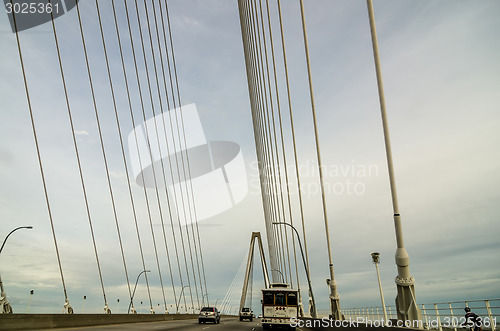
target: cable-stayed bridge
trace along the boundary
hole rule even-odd
[[[344,309],[334,267],[335,255],[332,246],[332,212],[329,203],[328,167],[322,158],[329,147],[321,138],[315,98],[315,83],[310,55],[306,13],[303,0],[293,4],[270,1],[237,1],[241,52],[237,55],[246,75],[247,110],[253,131],[249,136],[256,153],[257,186],[249,187],[242,146],[230,140],[210,140],[207,131],[207,119],[194,97],[184,98],[183,88],[198,78],[195,72],[177,70],[181,65],[189,67],[193,57],[177,53],[177,45],[187,42],[176,37],[175,20],[185,19],[169,11],[168,1],[89,1],[31,1],[35,6],[5,1],[6,14],[3,20],[9,60],[19,86],[8,105],[25,110],[22,135],[30,134],[31,146],[20,146],[31,153],[29,192],[38,191],[35,214],[44,228],[45,242],[50,241],[51,246],[42,248],[54,257],[43,260],[52,276],[39,282],[60,288],[61,301],[55,305],[65,314],[82,314],[98,308],[104,314],[197,314],[203,306],[217,306],[225,315],[237,315],[242,304],[238,304],[241,288],[235,278],[216,285],[217,291],[211,290],[210,269],[231,255],[231,231],[204,226],[204,219],[212,220],[244,203],[248,192],[257,187],[258,209],[254,214],[231,214],[262,230],[271,283],[287,283],[299,290],[304,314],[316,318],[326,315],[337,321],[369,313]],[[365,22],[373,58],[369,64],[375,76],[371,84],[378,94],[378,104],[372,105],[382,119],[384,154],[388,167],[387,190],[391,204],[386,206],[385,215],[392,212],[396,258],[396,304],[392,318],[404,321],[425,320],[417,295],[404,242],[391,145],[386,107],[373,4],[369,0],[364,4]],[[314,218],[308,214],[304,187],[311,182],[300,173],[300,161],[304,154],[312,158],[317,190]],[[20,313],[9,299],[9,281],[2,285],[2,311]],[[296,84],[291,73],[299,65],[304,73],[302,82]],[[305,151],[297,128],[312,134]],[[295,50],[298,43],[304,55],[301,64],[289,49]],[[250,299],[259,302],[260,289],[253,286]],[[92,288],[92,305],[82,290],[85,285]],[[282,12],[294,10],[298,20],[290,21]],[[327,291],[312,281],[320,277],[327,282]],[[323,232],[308,233],[313,224],[322,224]],[[292,29],[299,31],[300,39],[286,39]],[[310,270],[313,263],[322,267],[321,276]],[[9,244],[20,232],[13,233],[1,258],[5,258]],[[210,238],[219,244],[217,250],[206,244]],[[492,319],[495,315],[495,308],[483,307]],[[15,220],[13,228],[31,224]],[[319,262],[313,250],[323,254]],[[231,122],[216,127],[223,131]],[[247,249],[249,241],[237,243]],[[92,278],[91,285],[79,284]],[[30,234],[40,230],[38,223]],[[343,189],[362,189],[354,185]],[[78,295],[72,293],[72,288],[78,288]]]

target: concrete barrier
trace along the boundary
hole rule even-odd
[[[66,314],[0,314],[0,330],[34,330],[80,326],[89,326],[130,323],[152,322],[178,320],[197,319],[198,314],[112,314],[108,315],[104,314],[74,314],[70,315]]]

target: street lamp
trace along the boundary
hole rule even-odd
[[[0,314],[7,313],[12,313],[12,308],[8,300],[7,301],[6,295],[1,278],[0,276]],[[0,253],[1,253],[4,247],[7,240],[11,234],[17,230],[22,229],[31,229],[34,227],[30,226],[22,226],[14,229],[6,236],[0,248]]]
[[[271,269],[271,271],[276,271],[280,273],[283,283],[285,282],[284,279],[283,273],[279,270],[277,269]]]
[[[27,310],[27,313],[29,313],[29,311],[32,299],[34,292],[34,290],[30,290],[30,297]]]
[[[83,298],[82,311],[82,315],[84,313],[84,309],[86,300],[86,295],[84,295]]]
[[[12,230],[5,238],[1,247],[0,248],[0,253],[1,253],[8,238],[12,233],[20,229],[31,229],[34,227],[30,226],[20,226],[22,227],[18,227]]]
[[[143,270],[142,273],[141,271],[137,277],[136,281],[132,295],[129,306],[127,314],[128,313],[130,313],[131,306],[132,306],[132,310],[133,314],[135,314],[137,313],[134,307],[133,306],[133,298],[135,294],[135,293],[139,278],[143,273],[150,272],[150,270]]]
[[[203,295],[202,298],[202,302],[206,295],[207,298],[206,301],[207,299],[207,306],[210,306],[208,296],[210,294],[207,293]]]
[[[371,254],[374,265],[375,264],[378,280],[379,287],[382,304],[384,316],[384,323],[387,323],[387,315],[384,297],[383,294],[382,286],[380,278],[379,270],[378,265],[380,262],[380,253],[376,252],[372,252]]]
[[[278,225],[279,224],[287,225],[291,227],[295,232],[297,236],[304,266],[306,272],[307,280],[308,278],[309,294],[311,299],[310,308],[311,317],[313,318],[317,318],[316,308],[315,301],[313,293],[311,281],[309,271],[307,267],[305,258],[300,238],[299,234],[295,227],[290,224],[283,222],[273,222],[272,224]]]

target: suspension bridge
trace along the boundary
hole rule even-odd
[[[383,136],[383,161],[387,166],[386,177],[385,201],[376,215],[392,215],[395,248],[395,305],[386,305],[379,276],[381,306],[343,305],[341,270],[334,270],[334,262],[343,251],[334,251],[335,215],[331,194],[339,187],[331,183],[330,146],[320,131],[325,118],[316,105],[313,55],[309,48],[308,18],[303,1],[239,0],[231,5],[232,15],[237,18],[239,53],[228,55],[241,70],[237,96],[245,101],[246,107],[236,111],[250,124],[245,131],[217,116],[224,104],[211,100],[212,112],[191,92],[186,99],[184,91],[194,84],[201,96],[205,85],[222,83],[232,75],[221,63],[216,69],[222,76],[217,83],[197,75],[196,68],[204,65],[205,54],[178,52],[179,44],[184,50],[191,41],[175,36],[186,25],[201,34],[208,29],[171,10],[172,2],[160,0],[102,1],[19,1],[5,0],[6,15],[2,15],[3,75],[5,100],[2,112],[5,124],[10,119],[6,112],[16,112],[15,126],[8,135],[26,163],[18,168],[23,175],[6,182],[16,200],[1,227],[7,235],[0,250],[1,322],[9,329],[28,321],[47,328],[137,322],[144,322],[144,328],[160,327],[176,329],[193,323],[202,307],[216,306],[223,316],[223,329],[261,327],[259,321],[243,324],[234,319],[245,306],[260,311],[261,290],[271,283],[287,283],[299,293],[300,318],[364,321],[384,320],[422,322],[416,328],[457,329],[462,307],[471,306],[489,323],[484,328],[495,330],[499,313],[498,298],[420,304],[418,297],[418,284],[410,271],[410,257],[405,247],[403,217],[400,209],[389,127],[391,108],[386,106],[383,73],[372,0],[356,8],[369,40],[370,62],[365,64],[374,77],[370,82],[376,101],[367,108],[383,121],[376,127]],[[10,286],[20,287],[31,278],[37,286],[25,301],[11,295]],[[260,230],[264,241],[258,245],[264,277],[261,283],[253,261],[255,232]],[[341,194],[359,195],[367,187],[345,182]],[[249,179],[245,157],[255,150],[255,177]],[[371,174],[372,167],[356,167],[353,162],[342,173]],[[38,303],[38,314],[29,314],[33,297],[44,296]],[[33,259],[21,267],[17,262],[25,249]],[[300,166],[305,158],[312,160],[305,175]],[[242,261],[240,267],[228,266],[229,261]],[[218,39],[230,38],[219,30]]]

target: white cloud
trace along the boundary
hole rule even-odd
[[[83,135],[88,136],[89,134],[89,132],[85,130],[75,130],[75,134],[78,135]]]

